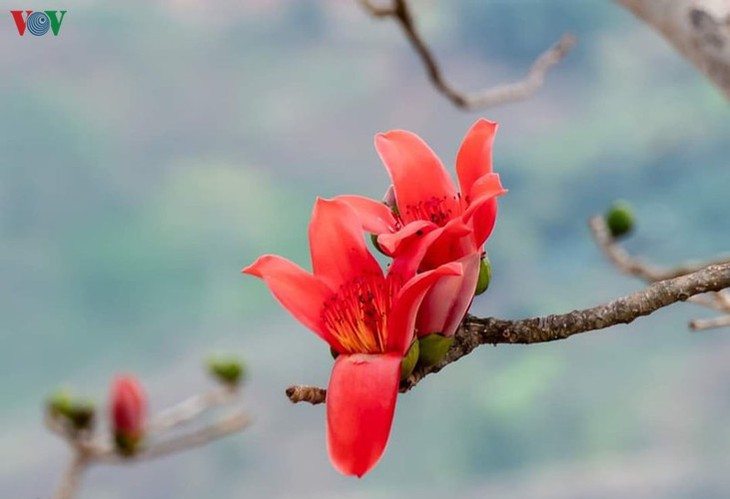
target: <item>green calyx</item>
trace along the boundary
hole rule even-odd
[[[239,359],[232,357],[213,357],[207,361],[207,368],[210,374],[222,383],[231,386],[236,386],[245,379],[246,372],[245,365]]]
[[[622,200],[615,201],[605,214],[605,221],[611,234],[615,238],[619,238],[629,234],[633,230],[635,223],[635,219],[632,206],[626,201]]]
[[[487,290],[490,284],[492,272],[491,268],[491,264],[488,258],[486,256],[481,259],[480,263],[478,280],[475,292],[475,296],[481,295],[483,293]]]
[[[403,358],[401,366],[401,381],[407,379],[412,373],[415,368],[417,363],[419,359],[419,355],[420,349],[419,341],[413,341],[405,357]]]
[[[126,457],[131,457],[138,452],[141,446],[142,439],[142,435],[131,435],[120,432],[116,432],[114,436],[115,447],[119,455]]]
[[[419,365],[425,367],[429,367],[438,363],[446,354],[454,342],[454,337],[446,337],[439,333],[434,333],[422,337],[418,339],[420,353],[419,358]]]
[[[67,390],[61,389],[52,394],[49,398],[47,404],[47,409],[51,416],[64,419],[68,422],[73,429],[78,431],[92,429],[95,417],[95,407],[94,403],[86,399],[72,396]]]

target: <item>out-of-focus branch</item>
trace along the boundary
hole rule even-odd
[[[239,432],[250,424],[250,419],[240,405],[240,388],[231,384],[223,384],[213,390],[192,397],[159,413],[146,427],[145,444],[136,452],[130,455],[118,453],[115,444],[110,438],[94,437],[91,431],[78,432],[61,416],[48,412],[45,421],[49,430],[63,438],[69,445],[72,451],[72,458],[68,467],[61,479],[54,495],[54,499],[72,499],[77,493],[83,473],[91,464],[123,464],[153,459],[201,446],[213,441]],[[194,422],[211,409],[229,404],[237,405],[232,412],[190,432],[168,435],[171,431]]]
[[[77,493],[80,486],[82,477],[89,463],[87,456],[78,450],[74,454],[61,480],[54,496],[55,499],[72,499]]]
[[[162,440],[144,449],[133,457],[133,461],[151,460],[201,446],[236,433],[248,426],[251,422],[250,418],[241,408],[211,424],[192,432],[167,439]],[[106,449],[97,455],[97,462],[120,464],[128,463],[130,459],[118,455]]]
[[[618,242],[612,235],[603,217],[594,215],[589,221],[589,226],[593,237],[597,245],[616,268],[624,274],[638,278],[650,283],[690,274],[710,265],[726,264],[730,262],[730,255],[723,255],[705,263],[695,262],[689,262],[669,268],[660,268],[630,255]],[[730,297],[727,290],[722,290],[705,295],[691,296],[688,301],[727,314],[714,319],[695,319],[688,324],[692,330],[703,330],[721,327],[730,326]]]
[[[147,430],[153,433],[157,433],[166,431],[186,423],[213,408],[234,401],[238,395],[237,387],[224,385],[211,390],[191,397],[178,404],[160,412],[149,424]]]
[[[614,0],[658,32],[730,99],[730,2],[723,0]]]
[[[454,343],[444,358],[433,367],[417,367],[411,376],[401,383],[400,392],[407,392],[426,376],[437,371],[469,354],[477,347],[484,344],[533,344],[565,339],[577,334],[598,330],[621,324],[627,324],[638,318],[680,301],[685,301],[696,295],[730,288],[730,263],[716,265],[712,265],[688,274],[653,283],[644,289],[635,293],[589,309],[577,310],[563,314],[517,320],[506,320],[494,318],[479,318],[467,315],[456,334]],[[286,394],[292,402],[308,402],[314,404],[325,402],[326,389],[295,385],[286,390]]]
[[[437,90],[458,107],[469,110],[479,109],[526,99],[542,86],[546,75],[550,68],[562,60],[575,44],[575,36],[566,34],[554,45],[536,59],[525,78],[519,81],[469,93],[459,91],[447,82],[432,52],[416,28],[410,8],[407,0],[393,0],[389,6],[379,6],[368,0],[359,1],[374,17],[383,18],[390,17],[396,20],[423,63],[430,80]]]

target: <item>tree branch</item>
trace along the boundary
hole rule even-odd
[[[677,277],[695,272],[710,265],[714,265],[730,263],[730,255],[722,255],[708,262],[688,262],[669,268],[659,268],[647,262],[631,256],[626,250],[622,248],[610,232],[603,217],[595,216],[588,221],[592,236],[607,258],[618,270],[627,275],[636,277],[650,283]],[[696,319],[689,323],[690,328],[695,331],[730,326],[730,297],[725,289],[717,292],[706,295],[693,296],[689,298],[692,303],[728,314],[714,319]]]
[[[385,7],[377,6],[368,0],[359,1],[373,17],[382,18],[391,17],[398,22],[408,40],[422,61],[431,82],[437,90],[458,107],[469,110],[479,109],[521,100],[530,96],[544,84],[545,75],[552,67],[563,59],[575,44],[575,36],[565,34],[557,43],[542,54],[536,59],[525,78],[517,82],[501,85],[471,93],[460,92],[447,82],[432,52],[416,29],[412,14],[407,0],[394,0],[391,6]]]
[[[566,339],[576,334],[598,330],[621,324],[628,324],[640,317],[648,315],[662,308],[700,294],[730,288],[730,263],[712,265],[689,274],[653,283],[643,290],[598,306],[563,314],[517,320],[508,320],[493,318],[479,318],[467,315],[456,334],[454,344],[443,359],[435,366],[427,368],[417,368],[411,376],[401,383],[400,392],[407,392],[429,374],[435,373],[473,351],[476,347],[486,344],[534,344]],[[326,389],[294,385],[285,391],[292,402],[308,402],[314,404],[325,402]]]
[[[74,453],[73,457],[59,483],[54,495],[54,499],[72,499],[77,493],[81,483],[82,476],[88,465],[88,458],[83,452],[77,449]]]
[[[624,7],[659,33],[719,89],[730,99],[730,22],[730,2],[722,0],[615,0],[615,2]]]
[[[45,420],[48,429],[65,440],[73,450],[73,456],[70,464],[60,481],[53,499],[72,499],[77,493],[83,473],[90,465],[99,463],[112,464],[125,464],[158,458],[200,446],[240,431],[250,424],[250,419],[241,407],[237,407],[232,413],[194,431],[169,437],[165,436],[172,430],[195,420],[210,409],[238,401],[240,397],[240,389],[233,385],[223,385],[211,391],[191,397],[180,403],[160,412],[147,426],[145,441],[149,443],[136,453],[128,456],[119,454],[112,440],[108,438],[93,438],[91,431],[78,432],[60,416],[47,412]]]

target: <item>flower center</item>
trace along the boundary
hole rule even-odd
[[[427,220],[441,227],[454,217],[453,208],[454,203],[446,196],[440,198],[436,197],[420,201],[416,204],[406,205],[401,215],[402,218],[409,221],[420,220]],[[454,200],[459,201],[455,196]]]
[[[323,323],[330,333],[348,353],[384,353],[387,343],[387,321],[392,302],[393,288],[382,276],[366,274],[340,286],[337,294],[325,302],[322,312]]]

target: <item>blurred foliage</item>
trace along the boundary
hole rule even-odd
[[[290,408],[280,391],[287,382],[323,382],[331,361],[324,347],[314,352],[315,339],[282,313],[260,282],[240,276],[239,269],[262,253],[280,253],[307,267],[306,227],[314,197],[353,192],[380,198],[387,182],[372,145],[372,133],[393,127],[413,129],[429,141],[447,162],[476,114],[501,121],[494,162],[510,192],[501,200],[499,226],[487,246],[494,273],[488,291],[474,301],[474,313],[514,317],[556,312],[590,305],[640,286],[613,273],[589,240],[584,221],[620,196],[631,202],[641,223],[629,247],[662,263],[707,256],[727,249],[727,231],[719,226],[727,217],[727,103],[659,39],[610,2],[568,0],[490,1],[463,0],[434,12],[419,5],[419,17],[439,53],[448,53],[449,81],[484,72],[497,79],[517,73],[565,30],[580,35],[580,46],[530,101],[470,115],[456,110],[431,88],[412,52],[392,23],[374,23],[356,5],[249,2],[216,10],[155,3],[143,17],[133,8],[75,10],[80,24],[68,24],[62,52],[44,58],[42,48],[23,45],[29,58],[43,57],[41,65],[25,66],[4,51],[0,127],[0,318],[0,380],[7,433],[38,426],[32,416],[47,389],[67,377],[100,388],[115,369],[138,369],[157,377],[222,338],[248,351],[261,418],[245,437],[169,466],[180,482],[151,472],[134,484],[124,478],[91,487],[89,497],[165,497],[238,496],[243,487],[255,497],[328,492],[338,498],[359,486],[377,496],[414,492],[428,498],[507,475],[519,485],[544,468],[673,445],[685,456],[707,448],[707,460],[730,449],[730,434],[721,430],[730,407],[719,354],[730,348],[723,335],[685,335],[686,309],[664,313],[631,326],[631,334],[607,333],[534,348],[484,348],[402,397],[388,454],[372,477],[359,483],[341,482],[325,461],[322,411]],[[56,476],[57,465],[36,452],[2,454],[16,497],[44,496],[27,477]],[[691,371],[705,389],[697,390],[682,376]],[[695,405],[676,408],[677,398],[696,396]],[[690,497],[713,497],[710,485]]]

